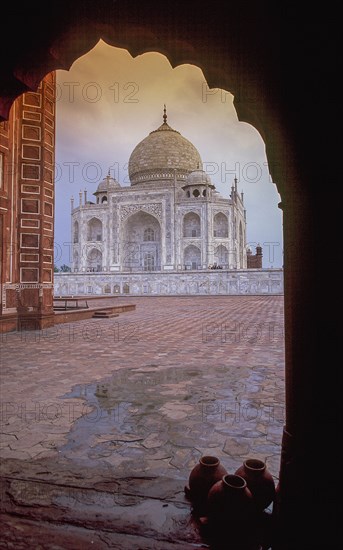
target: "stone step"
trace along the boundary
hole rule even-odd
[[[98,310],[100,311],[95,311],[92,316],[94,318],[109,318],[118,317],[119,315],[118,313],[114,313],[109,311],[102,311]]]

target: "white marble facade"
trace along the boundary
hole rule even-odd
[[[129,162],[129,176],[131,185],[123,187],[110,174],[98,185],[93,203],[80,193],[79,205],[75,208],[72,200],[72,273],[84,273],[143,272],[148,273],[204,270],[215,263],[225,269],[247,269],[246,246],[246,220],[242,194],[238,193],[237,180],[232,183],[230,198],[225,198],[217,192],[209,177],[202,169],[202,163],[199,153],[191,143],[167,124],[167,116],[164,110],[163,124],[139,143],[131,154]]]
[[[189,295],[283,295],[283,269],[250,269],[248,270],[212,270],[169,272],[163,271],[150,273],[146,272],[107,273],[56,273],[54,279],[54,296],[87,295],[159,295],[179,296]]]

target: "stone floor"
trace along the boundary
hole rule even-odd
[[[283,298],[279,296],[215,297],[145,297],[125,298],[125,303],[136,303],[136,310],[112,319],[91,319],[62,325],[40,332],[13,333],[1,336],[1,442],[0,449],[2,482],[1,505],[3,531],[0,548],[40,548],[44,549],[115,548],[126,550],[212,548],[192,517],[190,505],[183,493],[191,470],[203,454],[216,455],[231,474],[249,457],[263,458],[276,480],[279,467],[281,433],[284,420]]]

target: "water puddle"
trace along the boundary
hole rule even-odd
[[[245,382],[250,377],[246,367],[234,368],[225,365],[205,368],[188,367],[171,365],[165,366],[147,364],[137,369],[120,369],[107,378],[93,384],[76,386],[63,398],[81,398],[83,403],[83,415],[75,421],[67,442],[60,450],[61,455],[71,460],[94,466],[99,463],[115,469],[118,474],[149,472],[157,475],[175,473],[184,475],[198,460],[202,454],[216,454],[224,448],[228,434],[238,438],[242,430],[242,415],[237,404],[242,394],[246,397],[247,388]],[[250,430],[254,433],[254,425],[250,422]]]

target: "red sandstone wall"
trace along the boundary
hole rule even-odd
[[[53,324],[53,251],[54,179],[55,115],[55,74],[51,73],[44,78],[36,92],[28,92],[19,97],[12,106],[9,121],[0,125],[0,146],[1,160],[3,165],[0,192],[0,231],[1,239],[5,245],[1,260],[1,296],[0,323],[4,331],[16,328],[41,328]]]
[[[257,254],[253,255],[251,254],[247,254],[247,268],[250,269],[258,269],[262,268],[262,254]]]

